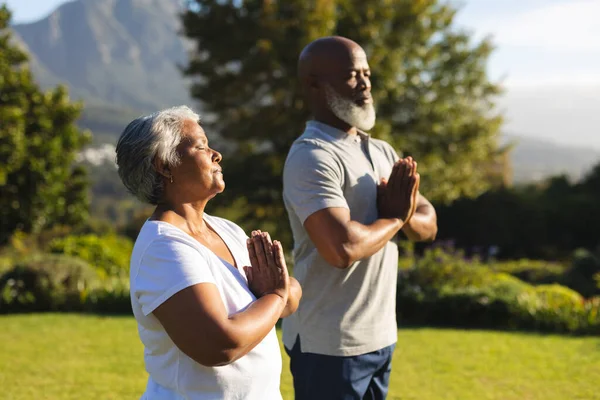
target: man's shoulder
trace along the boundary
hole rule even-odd
[[[307,150],[323,148],[330,148],[332,145],[331,141],[327,134],[316,128],[312,126],[307,126],[301,135],[293,142],[292,147],[303,148]]]
[[[370,137],[371,145],[375,147],[384,153],[389,158],[395,162],[396,157],[402,157],[401,152],[396,150],[390,143],[384,140],[376,138]]]
[[[288,153],[287,160],[288,162],[296,159],[327,159],[335,156],[334,148],[326,136],[322,133],[315,129],[307,128],[292,144]]]
[[[388,142],[382,139],[376,138],[371,136],[370,139],[372,145],[379,148],[387,150],[394,150],[393,146]]]

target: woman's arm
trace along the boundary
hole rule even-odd
[[[300,300],[302,296],[302,290],[300,285],[298,281],[294,278],[290,276],[290,288],[287,303],[280,317],[285,318],[291,315],[297,310]]]
[[[217,366],[229,364],[244,356],[263,340],[272,329],[282,314],[287,303],[290,290],[289,276],[284,262],[283,269],[275,259],[274,253],[267,241],[265,235],[255,235],[249,242],[249,250],[252,263],[253,286],[257,299],[241,312],[229,316],[216,286],[211,283],[201,283],[186,288],[177,293],[156,308],[153,312],[177,347],[196,362],[206,366]],[[280,242],[274,242],[273,247],[283,259],[283,255]]]
[[[273,293],[265,295],[254,302],[245,310],[234,315],[228,316],[217,287],[211,283],[201,283],[182,290],[167,300],[153,312],[177,347],[195,361],[205,366],[216,366],[225,365],[233,362],[245,355],[270,332],[275,325],[283,310],[285,305],[284,299],[278,295]]]

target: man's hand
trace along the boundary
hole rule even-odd
[[[394,165],[392,171],[388,180],[382,179],[381,183],[378,187],[378,204],[379,216],[383,218],[399,218],[405,225],[416,212],[418,192],[420,181],[420,176],[417,170],[417,163],[410,157],[407,158],[398,160]]]

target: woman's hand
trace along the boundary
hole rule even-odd
[[[302,295],[302,290],[300,285],[298,281],[294,278],[290,276],[290,287],[288,299],[287,303],[281,315],[281,318],[285,318],[296,312]]]
[[[247,240],[248,249],[251,263],[251,267],[243,267],[247,276],[249,288],[258,299],[267,294],[275,294],[281,297],[286,305],[289,295],[290,281],[281,243],[277,241],[272,242],[268,232],[253,231],[251,238]]]

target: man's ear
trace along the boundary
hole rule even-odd
[[[317,76],[317,75],[311,73],[306,76],[306,86],[311,91],[320,89],[321,84]]]
[[[155,169],[159,174],[168,179],[171,179],[172,176],[169,167],[162,162],[158,157],[154,157],[153,164]]]

